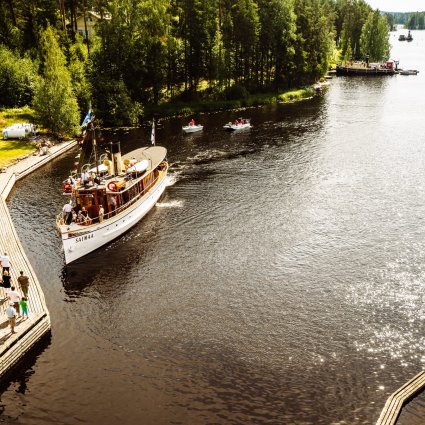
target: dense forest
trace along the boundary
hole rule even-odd
[[[11,107],[29,104],[35,109],[40,123],[58,134],[76,131],[79,120],[91,104],[104,123],[115,125],[134,124],[141,118],[147,105],[167,102],[241,98],[253,93],[278,92],[310,84],[325,74],[330,64],[339,60],[360,59],[369,54],[372,61],[387,59],[389,51],[387,18],[370,8],[364,0],[4,0],[0,5],[0,106]]]
[[[417,29],[421,30],[425,29],[425,11],[420,12],[399,13],[393,12],[386,12],[385,15],[391,28],[394,29],[398,25],[402,25],[406,28],[413,30]]]

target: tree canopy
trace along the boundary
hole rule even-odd
[[[367,53],[376,60],[385,59],[388,52],[387,18],[383,18],[363,0],[29,0],[9,0],[0,4],[0,54],[11,63],[20,63],[13,67],[14,83],[4,82],[4,67],[0,67],[0,93],[8,93],[1,101],[6,105],[19,104],[32,101],[35,74],[42,76],[46,90],[50,90],[48,80],[59,87],[66,104],[65,109],[74,111],[69,116],[74,117],[76,100],[81,111],[86,111],[90,102],[96,110],[96,116],[111,125],[134,124],[143,112],[144,105],[155,104],[169,100],[228,99],[261,92],[277,92],[311,83],[325,73],[336,49],[340,50],[342,59],[359,58]],[[51,100],[38,89],[33,102],[41,114],[41,107],[53,103],[56,93],[50,92]],[[95,35],[86,33],[89,24],[94,24]],[[46,37],[54,41],[51,47],[46,48]],[[25,90],[12,88],[26,86]]]
[[[36,91],[33,101],[33,105],[38,121],[46,128],[56,135],[61,136],[67,134],[73,134],[77,133],[80,116],[76,97],[72,88],[70,74],[66,66],[65,56],[60,49],[53,30],[49,26],[41,35],[40,42],[42,51],[43,67],[43,72],[36,86]]]

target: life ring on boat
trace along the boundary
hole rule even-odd
[[[69,183],[67,182],[63,185],[63,189],[65,193],[71,193],[72,191],[73,186]]]
[[[107,186],[110,191],[114,191],[114,192],[118,191],[118,187],[116,183],[116,182],[113,181],[109,183],[108,184]]]

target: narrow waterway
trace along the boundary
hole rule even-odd
[[[425,32],[413,32],[414,42],[401,44],[392,33],[393,59],[400,59],[400,67],[421,69],[420,75],[373,78],[334,78],[325,94],[302,103],[198,116],[204,127],[202,135],[182,136],[181,127],[187,120],[176,119],[160,122],[156,142],[169,148],[170,183],[164,196],[148,216],[124,236],[72,266],[65,267],[60,241],[54,231],[54,219],[64,202],[60,187],[75,159],[76,150],[47,166],[18,184],[8,205],[22,242],[43,287],[52,319],[52,336],[4,388],[0,402],[0,423],[33,425],[46,424],[335,424],[374,424],[389,394],[422,369],[425,359],[424,290],[425,268],[425,147],[424,132]],[[148,127],[104,135],[107,140],[120,140],[125,152],[149,141]],[[241,115],[252,118],[253,129],[239,134],[225,134],[221,125]]]

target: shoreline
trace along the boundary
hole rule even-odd
[[[276,104],[294,103],[312,98],[315,93],[314,85],[299,89],[278,93],[260,93],[250,95],[243,99],[225,100],[216,100],[194,101],[189,102],[177,101],[155,105],[146,105],[145,108],[142,121],[151,119],[152,117],[164,119],[182,117],[195,114],[216,113],[224,111],[234,111]]]

